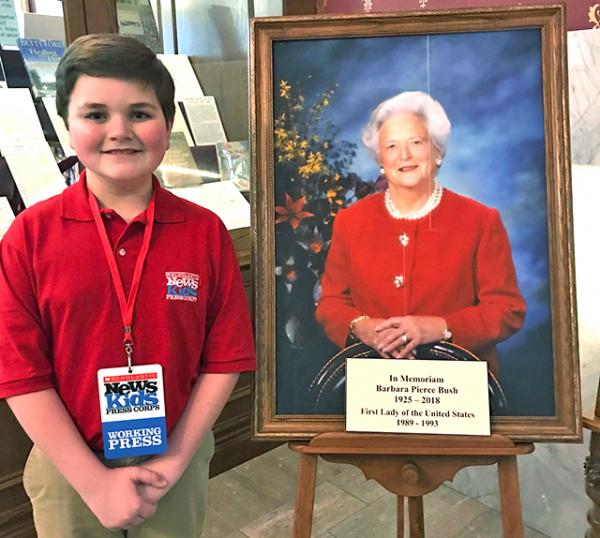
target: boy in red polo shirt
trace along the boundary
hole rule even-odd
[[[175,111],[173,81],[154,53],[136,40],[116,35],[92,35],[79,38],[68,48],[57,70],[57,109],[67,125],[72,146],[87,170],[77,183],[58,195],[20,213],[0,244],[0,391],[34,444],[24,472],[24,485],[31,499],[39,538],[159,537],[195,537],[200,535],[210,459],[214,445],[211,429],[235,385],[239,372],[255,369],[255,361],[249,314],[239,270],[228,232],[215,215],[164,190],[152,176],[167,148]]]

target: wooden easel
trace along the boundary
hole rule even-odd
[[[408,497],[410,531],[410,538],[425,538],[422,495],[434,490],[447,480],[451,480],[459,469],[470,466],[498,464],[503,533],[504,538],[523,538],[523,534],[516,455],[532,453],[535,445],[528,443],[517,444],[505,436],[493,435],[489,437],[469,436],[407,435],[336,433],[321,433],[308,442],[290,442],[289,447],[300,454],[293,538],[310,538],[318,457],[336,463],[352,464],[360,468],[368,479],[374,479],[389,491],[397,495],[397,538],[404,538],[404,498]]]

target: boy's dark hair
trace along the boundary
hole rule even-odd
[[[153,51],[136,39],[116,34],[89,34],[78,38],[67,48],[56,69],[56,103],[57,111],[67,126],[68,108],[71,94],[78,79],[81,75],[112,78],[130,81],[138,81],[146,84],[153,88],[168,123],[172,123],[175,114],[174,91],[174,84],[171,76],[166,68]]]

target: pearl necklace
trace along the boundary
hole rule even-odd
[[[435,186],[434,189],[425,203],[422,207],[414,211],[403,213],[394,206],[389,189],[385,190],[385,205],[388,212],[391,217],[397,220],[401,219],[412,220],[417,220],[427,215],[437,207],[441,201],[443,192],[443,188],[435,179],[434,182]]]

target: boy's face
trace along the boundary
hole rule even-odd
[[[78,78],[70,97],[68,112],[68,121],[71,146],[87,169],[87,179],[90,184],[101,183],[112,188],[129,190],[146,186],[151,179],[151,175],[161,162],[168,147],[171,126],[167,124],[159,102],[153,88],[140,82],[83,75]]]

